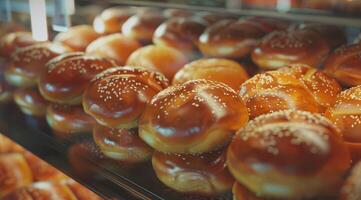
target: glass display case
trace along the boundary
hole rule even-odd
[[[232,20],[240,18],[253,17],[259,17],[265,19],[272,19],[290,24],[313,23],[320,23],[339,27],[345,34],[348,45],[352,43],[359,37],[361,28],[361,1],[357,0],[348,1],[284,0],[261,1],[239,0],[211,0],[207,1],[197,0],[151,0],[147,1],[139,0],[105,0],[101,1],[81,0],[77,1],[67,0],[32,0],[28,1],[22,0],[1,0],[0,5],[1,28],[0,32],[2,35],[9,23],[19,25],[21,30],[33,31],[33,37],[36,33],[40,40],[52,40],[58,32],[66,32],[72,26],[87,24],[93,26],[94,18],[107,8],[114,7],[126,9],[156,9],[160,14],[170,9],[192,13],[187,16],[193,15],[212,14],[219,16],[228,16]],[[112,159],[104,155],[94,140],[91,131],[75,134],[61,134],[51,129],[44,116],[38,117],[25,114],[13,101],[0,105],[0,132],[13,140],[101,196],[106,199],[132,199],[173,200],[218,199],[231,200],[233,196],[231,191],[226,192],[219,195],[212,196],[181,193],[169,188],[160,181],[153,169],[151,160],[133,163]],[[253,75],[265,70],[256,70],[256,66],[248,54],[242,57],[234,57],[230,59],[246,67],[248,74]],[[197,48],[192,48],[187,57],[188,62],[203,57]],[[1,62],[2,74],[8,62],[3,58]],[[140,46],[149,45],[151,41],[141,41]],[[162,22],[176,17],[163,16]],[[114,62],[125,64],[123,60]],[[120,27],[118,32],[122,32]],[[268,35],[264,34],[260,38]],[[323,199],[331,199],[327,197]]]

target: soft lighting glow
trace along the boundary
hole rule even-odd
[[[290,10],[291,8],[291,0],[278,0],[277,3],[277,10],[279,11],[286,12]]]
[[[48,40],[47,20],[46,17],[46,7],[45,0],[29,0],[30,4],[30,12],[31,22],[32,36],[34,40],[40,41],[44,41]]]
[[[66,13],[67,15],[71,15],[75,13],[75,5],[74,0],[65,0],[65,5]]]

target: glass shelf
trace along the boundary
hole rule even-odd
[[[128,200],[132,199],[155,200],[163,200],[167,199],[174,200],[231,200],[231,194],[229,193],[222,196],[211,198],[180,194],[168,188],[159,181],[153,171],[150,161],[143,163],[132,165],[111,160],[104,158],[92,140],[91,133],[85,133],[66,138],[52,133],[45,120],[24,115],[13,103],[8,105],[0,106],[0,132],[13,140],[58,169],[84,185],[106,199],[111,199]]]
[[[150,0],[108,0],[107,3],[103,3],[101,4],[107,6],[107,4],[114,5],[141,6],[164,8],[174,8],[201,11],[199,10],[214,12],[223,14],[227,13],[245,16],[257,16],[270,17],[295,21],[316,22],[344,26],[361,27],[361,10],[358,12],[349,13],[330,10],[323,10],[304,8],[294,8],[286,9],[282,8],[276,9],[263,9],[242,7],[241,0],[227,0],[219,1],[215,0],[209,1],[203,1],[187,0],[183,1],[171,0],[160,0],[156,1]],[[89,2],[89,0],[81,0],[82,3]]]

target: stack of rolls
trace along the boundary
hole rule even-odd
[[[113,67],[115,64],[108,59],[95,56],[86,55],[81,52],[71,52],[60,55],[51,60],[46,64],[45,69],[40,75],[38,83],[38,87],[41,94],[47,101],[51,102],[46,111],[46,118],[48,123],[55,133],[62,135],[66,135],[91,131],[95,123],[93,119],[83,111],[81,104],[84,90],[90,84],[90,80],[96,75],[106,69]]]
[[[153,96],[168,86],[169,82],[162,74],[137,67],[115,67],[104,71],[93,78],[83,95],[83,107],[86,113],[93,117],[97,121],[98,125],[93,129],[93,135],[95,142],[100,148],[104,155],[113,159],[131,163],[144,161],[149,159],[152,153],[152,149],[139,138],[137,129],[139,118],[146,106],[150,101]]]
[[[48,103],[40,94],[36,87],[39,78],[39,74],[45,69],[45,64],[51,59],[66,52],[71,51],[68,47],[61,44],[54,43],[50,42],[41,42],[24,47],[16,49],[11,55],[9,63],[6,68],[4,73],[6,81],[12,86],[17,88],[14,92],[14,100],[25,114],[41,117],[45,115],[46,107]]]
[[[235,131],[244,126],[248,120],[248,115],[247,110],[242,100],[234,90],[225,84],[213,81],[201,79],[202,80],[192,80],[180,85],[171,86],[155,95],[145,109],[139,121],[139,135],[145,142],[156,150],[152,158],[153,167],[158,178],[167,186],[179,192],[206,195],[214,195],[221,194],[230,190],[233,183],[233,179],[228,172],[225,162],[225,155],[224,148],[229,142]]]
[[[160,181],[177,192],[205,196],[221,195],[232,189],[234,200],[241,200],[334,198],[351,166],[361,159],[360,131],[361,73],[358,69],[361,63],[361,43],[340,46],[346,42],[345,32],[337,27],[321,24],[291,24],[286,21],[256,17],[238,18],[204,12],[196,13],[173,9],[162,10],[154,8],[108,8],[98,15],[92,26],[82,25],[70,28],[68,32],[58,34],[53,43],[47,42],[34,44],[28,33],[22,32],[10,35],[1,42],[0,55],[12,55],[6,67],[5,79],[12,85],[19,88],[15,94],[15,100],[26,114],[45,115],[48,123],[55,132],[65,134],[92,131],[93,140],[105,157],[128,164],[140,163],[151,160],[154,171]],[[245,70],[247,61],[257,66],[263,71],[251,77]],[[87,165],[70,158],[80,169]],[[349,193],[342,190],[345,199],[350,200]],[[90,155],[89,151],[82,149],[85,155]],[[0,100],[8,97],[6,92]],[[79,150],[79,146],[75,146],[73,151]],[[39,92],[33,88],[37,84]]]
[[[14,32],[8,33],[4,35],[0,38],[0,57],[1,61],[0,72],[1,72],[0,79],[0,104],[5,104],[9,102],[13,99],[13,88],[6,80],[5,82],[4,72],[5,70],[8,66],[11,61],[10,57],[11,55],[16,49],[27,46],[37,43],[37,41],[34,41],[30,32],[21,31],[19,32]]]
[[[0,134],[0,198],[6,200],[51,200],[55,199],[64,200],[101,200],[101,198],[95,194],[45,162],[23,148],[8,138]]]

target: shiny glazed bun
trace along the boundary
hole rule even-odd
[[[74,51],[85,51],[86,48],[89,44],[100,36],[99,34],[95,32],[91,25],[78,25],[76,26],[70,27],[66,32],[62,32],[57,34],[54,39],[55,42],[60,42],[68,46]]]
[[[37,182],[28,186],[20,188],[12,192],[8,195],[4,197],[4,200],[58,200],[77,200],[76,196],[72,193],[72,192],[65,184],[57,182]]]
[[[0,56],[7,57],[9,57],[17,48],[28,46],[37,43],[32,37],[32,36],[31,32],[14,32],[7,34],[0,38]]]
[[[94,56],[84,55],[81,53],[77,52],[75,53],[70,53],[61,55],[53,59],[46,64],[45,69],[40,75],[38,86],[39,90],[44,97],[46,99],[54,103],[76,105],[81,104],[83,92],[94,76],[106,69],[113,67],[114,63],[104,58]]]
[[[358,162],[353,168],[351,171],[350,175],[347,178],[342,187],[340,194],[339,200],[357,200],[361,199],[361,181],[360,183],[361,177],[361,162]]]
[[[341,92],[341,88],[337,81],[333,78],[325,74],[325,73],[307,65],[301,64],[292,64],[292,65],[285,67],[279,69],[278,71],[294,75],[303,82],[308,91],[313,95],[316,101],[320,107],[320,111],[323,112],[329,107],[333,105],[336,101],[337,95]]]
[[[5,72],[5,78],[7,82],[14,86],[21,87],[31,87],[36,86],[39,75],[45,68],[45,64],[51,59],[70,50],[70,49],[63,45],[48,42],[48,43],[35,44],[25,47],[18,49],[12,54],[11,58],[11,62]]]
[[[223,150],[199,155],[183,154],[165,154],[160,152],[156,152],[153,154],[152,161],[153,168],[159,180],[169,187],[179,192],[186,193],[206,195],[217,195],[228,191],[231,189],[234,179],[229,172],[225,163],[226,161],[226,155]]]
[[[163,45],[173,47],[185,53],[187,53],[188,57],[194,57],[196,53],[196,44],[200,35],[201,35],[206,28],[208,24],[208,22],[198,17],[175,17],[177,18],[172,18],[166,21],[159,26],[155,31],[153,37],[153,43],[157,45]]]
[[[0,157],[0,198],[1,198],[15,189],[24,186],[31,184],[33,180],[31,171],[26,161],[22,155],[23,154],[17,153],[10,153],[6,154],[1,154]]]
[[[251,191],[265,198],[288,199],[296,199],[311,198],[317,196],[333,196],[342,182],[342,178],[350,167],[350,157],[348,149],[342,138],[340,131],[328,120],[320,115],[302,111],[286,110],[263,115],[248,123],[246,127],[237,132],[228,148],[227,157],[228,168],[237,180]]]
[[[97,125],[93,130],[93,137],[95,142],[99,147],[104,155],[112,159],[119,160],[127,162],[140,162],[148,160],[152,156],[153,151],[146,143],[139,138],[137,129],[123,129],[109,128],[102,126]]]
[[[14,91],[14,100],[17,105],[18,105],[22,112],[28,115],[31,115],[41,117],[45,116],[46,110],[48,103],[41,95],[37,89],[31,88],[19,88]]]
[[[250,79],[243,83],[240,89],[240,95],[244,102],[245,102],[248,109],[250,118],[252,119],[260,115],[280,110],[293,109],[314,112],[321,112],[321,109],[313,94],[309,91],[303,82],[294,75],[280,71],[273,71],[262,74],[257,74]]]
[[[266,200],[257,196],[242,185],[236,181],[233,185],[232,190],[233,196],[233,200]]]
[[[23,153],[23,155],[27,162],[31,170],[34,181],[59,181],[69,179],[66,175],[62,173],[55,168],[49,165],[49,164],[42,160],[37,157],[31,153],[27,151]]]
[[[165,21],[165,17],[162,15],[161,11],[149,11],[147,12],[139,12],[128,19],[122,26],[121,30],[124,35],[131,38],[135,39],[144,44],[147,44],[151,42],[153,37],[153,34],[156,29],[159,25]]]
[[[173,79],[172,83],[175,85],[178,84],[182,84],[190,80],[202,79],[206,79],[208,80],[221,82],[226,84],[235,90],[239,90],[240,86],[244,82],[249,78],[247,73],[241,65],[234,61],[226,59],[216,58],[210,58],[208,59],[200,59],[187,64],[177,72]]]
[[[99,34],[106,34],[117,33],[121,31],[121,28],[124,22],[134,14],[135,14],[135,11],[129,8],[116,7],[113,7],[103,10],[100,15],[96,16],[93,23],[93,29]]]
[[[215,23],[207,28],[199,38],[198,47],[200,49],[204,56],[211,57],[239,58],[245,56],[257,45],[258,41],[265,33],[264,31],[260,29],[257,25],[246,20],[241,19],[239,20],[233,20],[227,19]]]
[[[340,28],[339,27],[325,24],[311,23],[307,23],[309,24],[299,24],[294,26],[289,29],[291,29],[298,30],[296,29],[303,30],[310,30],[315,32],[322,36],[322,38],[326,39],[328,44],[332,49],[337,47],[347,42],[347,40],[345,32]]]
[[[360,68],[361,64],[361,43],[351,44],[352,45],[343,46],[335,50],[326,60],[324,65],[326,73],[336,78],[341,84],[349,87],[356,86],[361,84],[361,72]]]
[[[137,40],[126,37],[123,35],[119,33],[114,33],[116,34],[113,34],[101,37],[90,43],[86,49],[86,54],[91,55],[107,58],[107,59],[115,61],[118,65],[125,65],[125,63],[130,54],[137,49],[141,47]]]
[[[3,104],[10,103],[8,102],[12,101],[13,97],[13,90],[11,86],[6,82],[4,80],[0,80],[0,105]]]
[[[260,43],[252,52],[252,60],[260,67],[264,69],[276,69],[294,63],[299,63],[306,64],[317,67],[322,63],[324,59],[330,51],[330,47],[325,38],[319,34],[313,31],[309,30],[292,30],[288,31],[276,31],[271,33],[264,37]]]
[[[163,74],[171,81],[177,71],[182,68],[185,64],[189,62],[186,56],[182,52],[170,47],[165,46],[153,45],[149,45],[138,49],[131,54],[127,60],[126,64],[130,66],[136,66],[143,67],[149,70],[159,72]]]
[[[132,128],[137,127],[138,122],[138,118],[143,111],[146,105],[151,99],[156,94],[168,85],[167,79],[162,75],[156,72],[150,72],[143,68],[123,67],[116,67],[104,71],[95,77],[85,91],[83,97],[83,105],[85,112],[94,117],[99,124],[109,127],[116,128]]]
[[[46,113],[46,119],[50,127],[54,130],[61,133],[67,134],[74,133],[91,132],[95,124],[95,120],[90,116],[86,114],[81,106],[72,106],[64,105],[52,104],[48,106]]]
[[[361,160],[361,86],[357,86],[346,90],[342,92],[337,96],[336,103],[326,111],[325,116],[329,118],[335,125],[341,129],[345,143],[349,146],[352,158],[354,162]]]
[[[139,123],[139,134],[142,139],[156,150],[168,153],[203,153],[218,149],[225,145],[229,142],[235,131],[244,126],[248,120],[248,112],[243,102],[234,90],[222,83],[205,80],[197,80],[189,81],[181,85],[171,86],[154,96],[143,113]]]

